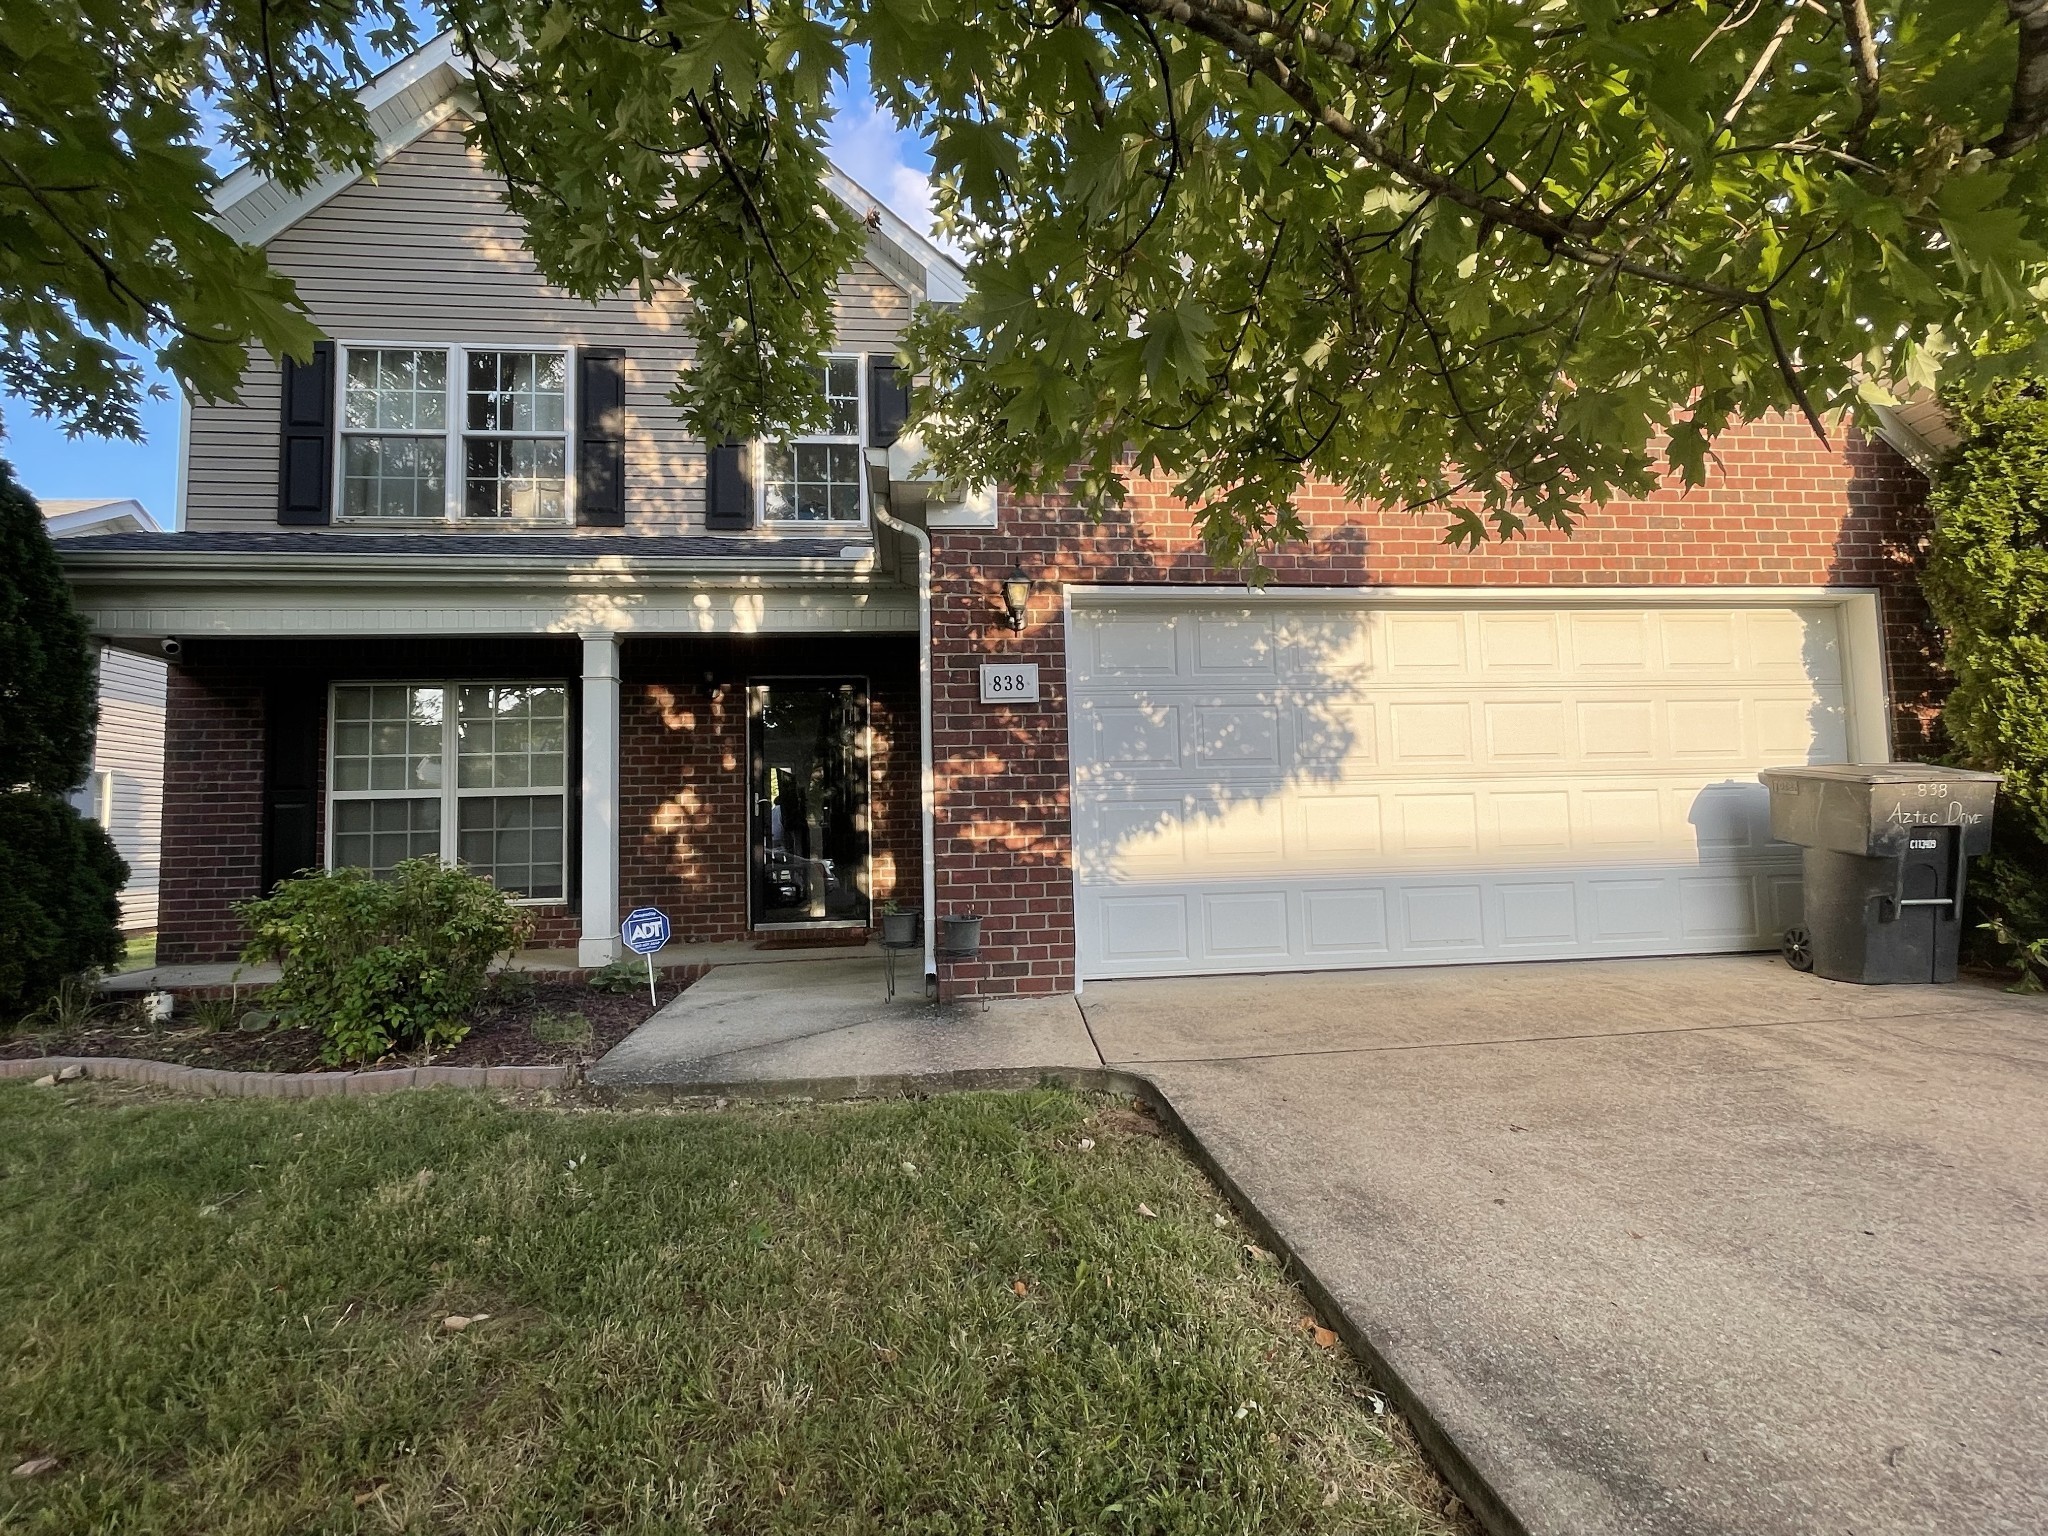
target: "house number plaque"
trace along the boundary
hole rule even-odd
[[[983,663],[980,667],[980,700],[986,704],[1036,704],[1039,699],[1039,667],[1034,663],[1013,664]]]

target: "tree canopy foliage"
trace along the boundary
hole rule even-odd
[[[584,294],[637,278],[682,278],[702,297],[703,371],[685,377],[680,398],[701,425],[757,426],[792,414],[786,363],[825,344],[823,287],[845,256],[850,223],[811,196],[828,82],[861,47],[878,99],[933,146],[939,213],[967,258],[972,298],[922,316],[911,337],[936,466],[965,479],[1047,487],[1080,464],[1089,501],[1114,502],[1131,473],[1169,475],[1199,508],[1213,552],[1228,559],[1299,532],[1292,497],[1314,475],[1364,497],[1441,506],[1462,538],[1568,523],[1584,503],[1650,489],[1663,461],[1697,483],[1723,426],[1784,409],[1824,424],[1889,387],[1973,371],[1986,344],[2041,360],[2048,232],[2048,7],[2035,0],[1342,0],[1034,0],[825,5],[769,0],[740,9],[696,0],[476,0],[459,18],[483,86],[486,148],[507,173],[545,271]]]
[[[148,359],[200,398],[232,397],[255,343],[275,354],[305,353],[316,336],[287,280],[272,272],[262,255],[209,223],[209,195],[219,180],[203,154],[207,114],[216,117],[226,146],[247,164],[299,188],[328,166],[372,169],[375,145],[353,90],[374,75],[377,54],[412,46],[416,32],[403,0],[209,0],[190,5],[154,5],[131,0],[9,0],[0,10],[0,384],[77,432],[136,437]]]
[[[473,66],[481,109],[475,128],[549,278],[588,297],[635,285],[688,284],[696,352],[676,399],[707,436],[801,421],[813,407],[809,370],[831,341],[831,289],[863,244],[859,219],[818,193],[832,86],[858,49],[883,106],[933,147],[938,209],[970,272],[968,302],[922,313],[908,338],[934,467],[951,477],[1046,488],[1079,466],[1086,500],[1114,503],[1132,474],[1168,476],[1198,508],[1214,553],[1236,559],[1301,531],[1292,500],[1311,476],[1366,497],[1441,508],[1457,538],[1567,525],[1583,505],[1648,490],[1667,467],[1697,483],[1726,424],[1791,410],[1822,430],[1891,389],[2046,363],[2048,3],[2038,0],[1392,0],[976,0],[746,0],[437,0]],[[93,428],[133,426],[134,373],[95,337],[161,338],[164,363],[202,395],[230,388],[242,341],[297,349],[308,336],[286,286],[206,231],[192,96],[213,93],[237,148],[290,183],[370,155],[360,113],[339,92],[367,69],[354,37],[396,46],[410,37],[401,0],[313,0],[152,11],[125,0],[21,0],[0,26],[0,207],[9,217],[0,300],[14,382],[42,405]]]

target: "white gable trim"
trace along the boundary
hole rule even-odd
[[[375,161],[381,165],[457,114],[477,109],[469,87],[466,62],[456,53],[453,33],[448,31],[379,75],[358,94],[375,135]],[[957,261],[833,165],[827,177],[827,189],[868,225],[867,260],[913,297],[954,304],[965,297],[965,276]],[[295,193],[246,166],[227,177],[213,194],[214,222],[246,244],[264,246],[361,179],[353,171],[332,171]]]

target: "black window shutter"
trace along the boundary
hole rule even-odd
[[[713,531],[745,531],[752,527],[754,501],[746,445],[734,440],[706,445],[708,460],[705,527]]]
[[[287,357],[283,362],[279,500],[277,522],[291,526],[324,525],[331,521],[335,351],[332,341],[315,342],[311,359],[302,365]]]
[[[581,526],[623,528],[625,524],[624,492],[625,456],[624,353],[617,349],[586,348],[578,351],[578,478],[577,521]]]
[[[267,894],[278,882],[323,863],[318,830],[318,804],[323,740],[323,686],[314,680],[276,683],[268,690],[265,703],[265,758],[263,890]]]
[[[896,442],[908,418],[910,410],[910,373],[892,354],[870,354],[867,360],[869,373],[868,424],[868,444],[872,447],[888,447]]]

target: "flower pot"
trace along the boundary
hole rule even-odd
[[[950,917],[941,919],[940,951],[950,957],[964,959],[978,956],[983,918],[977,916],[965,917]]]
[[[884,945],[910,947],[918,941],[921,913],[914,910],[895,912],[883,912],[882,917],[882,929],[881,940]]]

